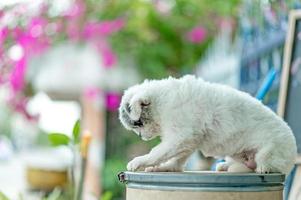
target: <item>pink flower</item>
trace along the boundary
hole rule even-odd
[[[96,37],[99,37],[98,29],[99,29],[100,24],[96,22],[90,22],[86,23],[83,31],[83,35],[85,39],[92,39]]]
[[[106,96],[106,106],[109,111],[116,111],[118,108],[120,104],[121,99],[121,95],[119,93],[115,92],[108,92]]]
[[[194,28],[189,32],[188,32],[186,36],[189,41],[193,43],[201,43],[205,40],[207,32],[206,32],[205,28],[202,27],[202,26],[198,26]]]
[[[101,90],[98,88],[92,87],[94,88],[86,88],[84,91],[84,96],[90,100],[95,100],[99,99],[101,94]]]
[[[39,115],[33,115],[28,112],[27,107],[28,99],[25,97],[21,95],[22,96],[13,94],[8,100],[8,102],[13,109],[17,112],[21,113],[22,115],[26,117],[27,120],[32,121],[37,121],[39,117]]]
[[[116,64],[117,62],[117,58],[115,54],[111,49],[112,48],[105,48],[101,50],[101,51],[103,62],[104,67],[110,68]]]
[[[49,47],[50,43],[49,39],[48,38],[44,36],[37,37],[32,37],[32,35],[27,32],[23,32],[17,39],[18,42],[23,48],[26,53],[26,56],[30,56],[40,54],[42,53]]]
[[[95,43],[96,47],[100,54],[102,59],[102,63],[105,68],[110,68],[114,66],[117,62],[117,57],[111,48],[110,44],[104,39],[100,39]]]
[[[50,44],[50,39],[47,35],[45,31],[46,27],[47,27],[48,23],[46,19],[42,17],[35,17],[31,19],[31,20],[27,27],[26,27],[24,31],[23,30],[19,31],[19,33],[17,36],[17,41],[22,44],[23,48],[27,51],[27,55],[34,55],[43,53],[49,46]]]
[[[114,52],[113,52],[111,47],[107,42],[107,37],[123,28],[125,21],[121,18],[118,19],[110,21],[94,22],[90,22],[86,24],[84,28],[83,35],[84,39],[89,40],[94,44],[95,44],[102,57],[103,66],[109,68],[115,65],[117,61],[117,57]]]
[[[21,38],[21,36],[23,33],[23,29],[17,26],[12,30],[12,35],[14,39],[15,40],[17,40],[20,36]]]
[[[94,22],[90,22],[85,25],[84,30],[84,35],[85,39],[96,38],[103,37],[107,37],[116,32],[120,30],[124,27],[125,21],[122,19],[121,18],[114,20],[110,21]]]
[[[25,85],[25,79],[26,65],[26,61],[25,56],[18,61],[16,62],[15,66],[10,75],[9,81],[13,92],[16,93],[24,89]]]
[[[86,10],[86,6],[83,0],[76,0],[70,8],[65,14],[66,17],[70,19],[67,19],[67,29],[66,31],[69,38],[74,41],[78,41],[81,39],[82,33],[82,28],[80,25],[80,21],[81,17],[84,13]]]
[[[123,29],[124,24],[124,20],[122,19],[115,19],[117,20],[109,21],[105,21],[100,23],[99,29],[99,33],[104,36],[107,36],[113,33],[119,31],[122,27]]]
[[[37,17],[33,18],[29,24],[28,28],[27,29],[27,30],[31,36],[35,38],[40,36],[42,35],[47,24],[47,22],[44,18],[40,17]]]
[[[9,31],[7,27],[3,27],[0,31],[0,46],[2,46],[2,45],[6,39],[9,33]]]
[[[18,27],[14,28],[12,32],[14,38],[22,47],[26,53],[26,56],[30,56],[40,54],[42,53],[49,47],[50,43],[50,39],[44,34],[35,35],[33,36],[30,31],[32,26],[30,24],[29,27],[26,28],[26,30],[24,30]]]

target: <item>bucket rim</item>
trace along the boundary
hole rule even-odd
[[[240,173],[218,172],[209,171],[193,172],[189,171],[181,172],[133,172],[125,171],[118,174],[120,182],[128,183],[143,184],[150,184],[154,185],[159,184],[186,184],[190,185],[193,184],[197,184],[206,186],[221,186],[225,185],[230,186],[255,186],[262,185],[260,186],[282,185],[285,180],[285,175],[280,173],[261,174],[255,173]]]

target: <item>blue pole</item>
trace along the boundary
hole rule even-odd
[[[270,89],[272,85],[274,80],[275,80],[277,74],[277,70],[276,72],[275,68],[271,68],[265,78],[263,82],[256,95],[256,98],[261,101],[262,101]]]

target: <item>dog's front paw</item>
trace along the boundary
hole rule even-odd
[[[256,170],[255,168],[256,173],[267,174],[267,173],[271,173],[271,169],[267,166],[264,164],[257,164]]]
[[[175,167],[159,166],[151,166],[146,168],[145,167],[145,172],[182,172],[183,170],[183,169],[179,167]]]
[[[145,167],[145,172],[159,172],[160,171],[158,167],[159,166],[151,166],[146,168]]]
[[[144,156],[139,156],[141,157],[137,157],[130,161],[127,166],[127,170],[132,171],[144,170],[145,166],[145,160]]]

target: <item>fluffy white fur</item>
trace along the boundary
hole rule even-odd
[[[193,76],[185,76],[179,79],[171,78],[159,80],[146,81],[140,85],[136,85],[126,90],[123,96],[120,108],[120,120],[126,128],[135,132],[144,140],[148,140],[161,136],[161,143],[152,149],[148,154],[134,158],[127,166],[128,170],[134,171],[138,170],[153,171],[182,171],[187,158],[196,150],[201,150],[205,156],[226,157],[226,162],[218,165],[216,170],[238,172],[255,171],[259,173],[280,172],[287,174],[293,167],[296,156],[296,144],[294,136],[291,130],[285,122],[272,111],[256,99],[245,93],[223,85],[206,82]]]

